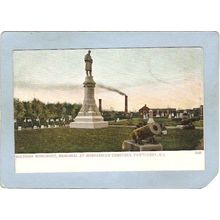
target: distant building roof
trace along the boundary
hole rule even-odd
[[[146,104],[141,108],[140,107],[139,112],[147,111],[147,113],[150,109],[146,106]]]

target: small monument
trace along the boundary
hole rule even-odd
[[[160,113],[158,109],[157,111],[156,116],[158,119],[160,117]]]
[[[90,56],[91,52],[90,49],[87,54],[85,56],[85,67],[86,75],[84,83],[83,82],[84,88],[84,99],[83,104],[80,110],[80,111],[74,121],[70,123],[70,128],[84,128],[91,129],[108,127],[108,122],[104,121],[104,120],[96,104],[95,99],[95,86],[96,84],[93,78],[92,73],[92,65],[93,61],[91,55]]]
[[[148,114],[146,113],[144,114],[143,115],[143,119],[146,119],[144,120],[148,119]]]
[[[153,118],[153,110],[149,110],[149,114],[148,125],[150,123],[154,123],[155,122]]]

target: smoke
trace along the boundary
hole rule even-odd
[[[75,89],[79,89],[82,88],[82,85],[76,84],[49,84],[35,83],[19,81],[16,81],[15,83],[15,87],[18,88],[36,89],[49,90],[58,90],[67,91],[71,91]],[[109,91],[115,92],[121,95],[125,96],[127,95],[123,92],[115,88],[101,84],[98,84],[97,87],[105,89]]]
[[[110,91],[115,92],[121,95],[125,96],[127,95],[123,92],[115,88],[108,86],[106,86],[102,84],[98,84],[97,87],[105,89]]]
[[[15,83],[15,87],[18,88],[36,89],[49,90],[55,90],[70,91],[74,89],[82,88],[80,87],[82,86],[75,84],[76,85],[72,84],[48,84],[34,83],[18,81],[16,82]]]

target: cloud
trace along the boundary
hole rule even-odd
[[[129,106],[136,109],[145,103],[155,107],[171,105],[181,107],[190,107],[203,103],[203,80],[202,76],[203,72],[203,53],[201,48],[141,48],[131,49],[92,49],[94,79],[97,83],[96,92],[96,96],[104,100],[106,107],[112,106],[115,109],[123,109],[123,98],[116,93],[123,95],[127,94],[129,99]],[[13,51],[14,61],[15,97],[22,99],[29,99],[36,97],[44,101],[59,101],[66,100],[72,102],[83,102],[83,82],[85,77],[84,64],[84,56],[88,50],[78,49],[76,50],[61,50]]]
[[[59,84],[43,84],[39,82],[34,82],[36,83],[30,82],[20,81],[16,81],[15,84],[15,88],[27,89],[36,90],[36,89],[43,90],[52,90],[69,91],[73,91],[74,89],[78,89],[83,87],[77,84]]]

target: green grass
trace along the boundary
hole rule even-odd
[[[198,129],[192,130],[173,129],[169,129],[168,132],[168,134],[163,136],[157,136],[156,138],[157,142],[161,143],[163,146],[164,150],[195,150],[198,145],[201,138],[203,138],[203,130],[196,130]]]
[[[171,119],[167,118],[154,118],[155,122],[162,123],[166,126],[176,126],[178,123],[175,121]]]
[[[122,151],[121,147],[123,141],[127,139],[131,139],[131,135],[132,128],[122,127],[108,127],[110,128],[98,129],[78,129],[62,128],[35,130],[29,130],[15,131],[15,137],[16,153],[56,153],[63,152],[61,153],[70,152],[107,152]],[[158,141],[164,146],[164,150],[193,150],[198,145],[199,141],[203,136],[203,130],[188,130],[170,129],[167,136],[156,137]]]
[[[130,119],[124,119],[117,122],[113,121],[110,122],[111,125],[124,125],[126,126],[131,125],[135,126],[139,124],[139,123],[143,123],[144,121],[143,119],[139,118],[131,118],[133,119],[128,120]],[[156,118],[155,116],[154,120],[155,122],[162,123],[166,126],[175,126],[181,122],[178,122],[168,118]],[[197,127],[203,127],[203,121],[201,120],[200,121],[196,121],[192,123]]]
[[[117,122],[114,121],[110,121],[109,124],[112,125],[126,125],[124,126],[131,125],[136,125],[142,122],[143,122],[143,120],[139,118],[131,118],[133,119],[128,120],[130,119],[123,119]]]
[[[203,120],[201,120],[193,122],[193,124],[197,127],[203,127]]]
[[[112,121],[111,123],[110,121],[110,124],[115,125],[133,125],[135,126],[139,124],[139,123],[143,123],[144,121],[147,122],[147,120],[144,120],[140,118],[134,118],[130,119],[124,119],[117,122]],[[159,123],[164,123],[166,127],[167,126],[176,126],[177,124],[176,122],[171,119],[165,118],[154,118],[155,121]]]
[[[124,139],[130,139],[130,134],[133,128],[114,128],[92,129],[55,128],[55,129],[30,130],[16,131],[15,135],[16,145],[16,153],[45,153],[68,152],[92,152],[117,151],[121,151],[121,146]]]

